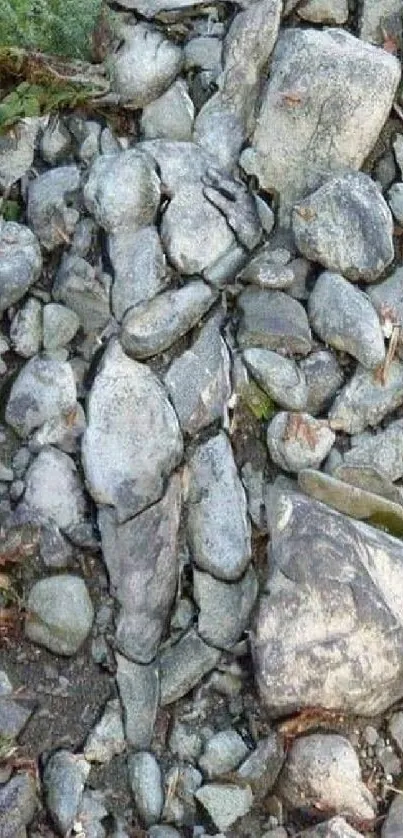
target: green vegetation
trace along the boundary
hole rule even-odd
[[[253,381],[249,381],[248,384],[243,387],[240,395],[241,399],[247,407],[258,420],[268,421],[276,412],[276,406],[270,397]]]
[[[0,46],[13,46],[62,56],[72,59],[89,60],[91,53],[91,36],[101,8],[102,0],[0,0]]]

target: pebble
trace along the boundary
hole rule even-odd
[[[123,42],[111,58],[111,73],[112,87],[119,95],[121,101],[130,103],[131,107],[141,108],[154,101],[166,91],[181,70],[183,58],[181,47],[164,37],[163,33],[147,23],[140,22],[136,25],[126,25],[121,27],[121,37]]]
[[[203,785],[197,792],[195,796],[207,812],[214,824],[220,832],[224,832],[230,828],[237,820],[247,814],[251,809],[253,802],[253,793],[248,785],[242,787],[228,784],[211,783]]]
[[[159,675],[157,666],[153,663],[146,665],[134,663],[118,653],[116,654],[117,668],[116,678],[120,697],[124,712],[124,728],[127,741],[133,748],[140,749],[149,748],[151,741],[156,717],[159,698]]]
[[[23,705],[20,701],[13,700],[12,696],[6,695],[0,698],[0,737],[6,740],[8,739],[12,740],[17,738],[25,727],[32,714],[33,709]]]
[[[58,119],[48,124],[42,134],[40,142],[40,147],[41,155],[46,162],[53,166],[60,162],[65,161],[70,152],[72,143],[72,138],[70,133],[64,123],[62,119]]]
[[[228,583],[216,579],[208,573],[203,573],[195,568],[193,572],[193,592],[194,598],[199,608],[198,623],[198,631],[201,637],[208,643],[221,649],[229,649],[236,644],[249,624],[252,611],[257,597],[258,587],[256,575],[251,566],[240,581]]]
[[[94,615],[93,607],[84,581],[80,577],[65,574],[41,579],[32,586],[27,599],[27,615],[25,621],[25,636],[34,643],[44,646],[54,653],[66,656],[74,655],[87,637],[91,629]]]
[[[0,244],[2,255],[0,267],[0,314],[20,300],[39,277],[42,269],[42,259],[38,239],[28,227],[14,222],[6,222],[1,218],[0,223]]]
[[[129,756],[128,763],[128,768],[129,780],[136,807],[142,821],[147,827],[159,821],[163,806],[164,800],[161,769],[154,755],[148,752],[139,752]]]
[[[149,838],[181,838],[181,834],[174,828],[168,825],[164,824],[157,824],[149,828],[148,833]]]
[[[359,366],[334,401],[328,415],[330,426],[335,430],[340,430],[352,435],[360,433],[368,427],[375,427],[389,414],[403,403],[403,365],[396,360],[391,363],[385,382],[375,373]]]
[[[100,790],[86,790],[83,795],[80,808],[77,816],[77,820],[74,826],[75,833],[80,826],[85,828],[85,832],[86,838],[106,838],[106,830],[103,825],[102,822],[109,814],[106,804],[104,792]]]
[[[300,414],[283,412],[278,412],[270,423],[267,430],[267,443],[272,461],[288,472],[298,472],[305,468],[318,468],[330,452],[336,438],[334,432],[324,423],[305,413]]]
[[[307,404],[308,392],[305,376],[294,360],[283,357],[279,354],[268,349],[250,348],[243,351],[243,358],[248,369],[259,385],[277,405],[287,410],[304,410]]]
[[[6,408],[5,419],[18,435],[24,438],[29,436],[32,431],[42,426],[45,422],[71,414],[76,409],[76,388],[72,369],[68,363],[39,355],[30,359],[23,367],[12,385]]]
[[[169,740],[169,745],[170,751],[182,761],[187,762],[192,762],[196,760],[200,757],[203,745],[201,736],[183,723],[176,721],[172,730]]]
[[[238,776],[249,783],[256,798],[262,799],[271,791],[277,780],[285,759],[285,752],[280,738],[274,731],[265,738],[258,741],[256,747],[252,752],[242,763],[238,769]]]
[[[83,520],[86,510],[86,504],[82,486],[74,463],[71,457],[55,448],[49,447],[42,450],[29,467],[25,476],[25,486],[24,505],[44,518],[53,520],[61,530],[67,530]]]
[[[274,291],[262,290],[251,287],[244,290],[239,296],[237,301],[240,312],[241,318],[237,336],[240,347],[244,349],[255,347],[281,351],[291,354],[307,355],[311,348],[311,334],[306,313],[302,305],[291,297],[280,291]]]
[[[277,290],[285,289],[291,286],[294,280],[294,273],[289,264],[291,260],[291,253],[285,249],[273,249],[271,243],[267,242],[247,264],[238,275],[238,279],[243,283],[257,285],[262,288]]]
[[[45,251],[51,251],[65,243],[66,238],[71,236],[79,219],[79,213],[72,203],[73,196],[78,192],[80,184],[80,171],[75,165],[56,167],[41,174],[29,183],[27,213],[29,223]]]
[[[227,773],[235,770],[248,754],[248,748],[240,735],[233,729],[223,730],[211,737],[206,743],[203,754],[200,757],[198,762],[199,766],[208,779],[213,779]]]
[[[162,650],[159,658],[161,682],[161,705],[164,706],[172,703],[193,689],[205,675],[213,669],[220,659],[220,651],[209,646],[202,640],[194,629],[190,629],[177,643]]]
[[[89,735],[84,746],[84,758],[90,763],[94,762],[103,764],[109,763],[114,756],[122,753],[126,749],[125,740],[119,700],[113,699],[107,702],[103,715]]]
[[[32,357],[38,353],[41,347],[43,334],[42,331],[42,306],[39,300],[33,297],[29,297],[17,312],[13,318],[10,327],[10,336],[13,347],[16,352],[24,358],[28,358]]]
[[[43,776],[46,806],[57,829],[63,835],[69,834],[72,829],[81,805],[84,790],[84,786],[90,770],[90,764],[83,758],[65,750],[59,750],[53,754],[47,762]]]

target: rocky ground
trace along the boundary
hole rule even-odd
[[[127,106],[123,126],[79,112],[25,120],[0,138],[0,185],[3,195],[0,225],[0,393],[0,838],[173,838],[212,835],[242,838],[403,838],[403,113],[400,97],[402,0],[243,0],[236,7],[190,0],[119,0],[120,39],[108,45],[107,65],[114,94]]]

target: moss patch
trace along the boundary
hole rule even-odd
[[[17,46],[26,49],[78,59],[89,59],[91,54],[91,37],[102,6],[102,0],[0,0],[0,46]]]

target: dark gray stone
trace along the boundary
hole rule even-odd
[[[247,367],[260,386],[279,406],[289,410],[304,410],[307,404],[308,390],[304,374],[299,368],[295,361],[284,357],[270,350],[253,348],[243,351],[243,357]]]
[[[202,678],[215,667],[220,658],[221,652],[204,643],[195,630],[192,629],[174,645],[164,648],[159,659],[161,683],[161,702],[162,706],[172,703],[186,694],[197,685]]]
[[[57,654],[68,656],[75,654],[90,632],[94,616],[93,607],[84,581],[80,577],[65,574],[42,579],[33,585],[27,599],[27,613],[25,621],[25,636],[33,642],[44,646]]]
[[[64,416],[69,416],[76,408],[76,387],[72,367],[66,362],[56,360],[45,356],[34,356],[25,364],[12,386],[8,400],[5,414],[7,423],[12,426],[19,436],[26,437],[35,429],[40,427],[46,422]]]
[[[149,748],[151,742],[158,706],[160,689],[158,668],[154,663],[147,665],[138,664],[128,660],[117,652],[116,656],[117,666],[116,678],[124,713],[124,725],[126,737],[129,744],[137,749]]]
[[[37,139],[44,120],[40,117],[26,117],[18,121],[18,131],[13,130],[13,124],[3,132],[0,141],[0,186],[3,194],[7,194],[8,189],[27,174],[33,163]]]
[[[31,822],[34,816],[37,805],[36,788],[35,778],[28,772],[17,772],[5,785],[1,785],[0,790],[0,832],[1,838],[23,838],[26,834],[25,829]]]
[[[2,313],[12,305],[19,301],[25,294],[33,283],[39,278],[42,268],[42,259],[38,239],[27,226],[13,222],[5,222],[1,217],[0,222],[0,245],[2,257],[0,264],[0,313]]]
[[[387,279],[368,290],[371,301],[377,312],[386,337],[390,339],[394,326],[400,326],[403,322],[403,268],[397,268]],[[400,347],[403,342],[403,332],[401,328],[398,337],[398,343]]]
[[[291,297],[280,291],[271,291],[258,289],[251,287],[244,290],[238,298],[238,305],[241,315],[240,325],[238,331],[238,342],[242,348],[259,347],[274,350],[280,350],[290,354],[296,354],[307,355],[311,348],[311,334],[306,313],[302,305]]]
[[[311,353],[309,356],[300,361],[300,368],[305,378],[307,387],[307,396],[306,409],[308,413],[314,416],[324,413],[329,406],[338,391],[343,385],[345,378],[343,370],[337,360],[335,354],[327,350],[320,350]]]
[[[360,434],[367,426],[376,427],[387,414],[392,412],[403,403],[403,364],[395,360],[391,363],[384,382],[383,376],[358,366],[355,372],[344,387],[333,403],[329,413],[330,426],[335,430],[341,430],[349,434]]]
[[[216,579],[208,573],[203,573],[195,568],[193,572],[194,598],[199,608],[198,623],[198,631],[201,637],[208,643],[221,649],[229,649],[236,644],[249,624],[252,611],[258,592],[258,585],[256,575],[251,566],[239,582],[227,583]]]
[[[72,203],[80,188],[80,170],[74,165],[69,166],[57,167],[41,174],[29,182],[27,213],[29,223],[45,250],[51,251],[63,244],[74,232],[75,227],[79,219],[79,213]]]
[[[63,836],[69,834],[77,817],[82,799],[85,783],[90,770],[90,765],[85,760],[66,750],[60,750],[51,756],[46,765],[43,777],[43,782],[45,793],[46,806],[57,829]]]
[[[249,192],[244,183],[228,176],[216,168],[210,167],[201,179],[204,185],[203,193],[207,200],[216,207],[225,218],[229,227],[233,232],[238,243],[248,250],[253,250],[259,243],[262,233],[262,229],[259,215],[254,197]]]

